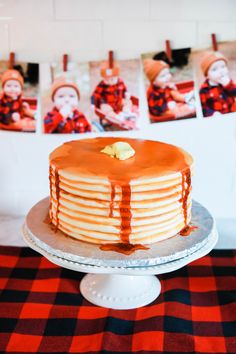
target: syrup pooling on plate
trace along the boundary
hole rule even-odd
[[[175,235],[189,223],[191,203],[191,169],[193,161],[189,154],[177,147],[159,142],[125,138],[121,140],[129,143],[135,151],[135,155],[122,161],[100,152],[104,147],[120,140],[120,138],[111,138],[105,138],[87,139],[69,142],[64,144],[52,152],[50,156],[50,164],[52,168],[51,177],[50,199],[51,203],[50,214],[53,224],[70,236],[85,241],[100,244],[131,244],[149,244]]]
[[[105,244],[100,246],[100,249],[104,251],[113,251],[127,255],[129,255],[133,253],[137,250],[148,250],[149,248],[141,244],[120,243],[119,243],[115,243],[111,244]]]
[[[183,236],[189,236],[191,233],[193,231],[199,228],[196,226],[192,226],[188,225],[180,231],[180,235]]]

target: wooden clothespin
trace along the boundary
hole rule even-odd
[[[9,60],[8,67],[9,69],[13,69],[13,68],[15,64],[15,53],[14,52],[10,52],[9,55]]]
[[[67,72],[68,68],[68,54],[64,54],[63,57],[63,71],[66,72]]]
[[[172,60],[172,52],[170,42],[170,40],[166,40],[165,44],[166,42],[166,54],[169,61],[170,63]]]
[[[114,54],[112,50],[110,50],[108,54],[108,56],[109,68],[112,69],[114,65]]]
[[[211,34],[212,43],[212,47],[213,51],[217,51],[218,49],[218,45],[216,37],[216,34],[214,33]]]

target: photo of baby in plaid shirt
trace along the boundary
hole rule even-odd
[[[228,113],[236,111],[236,83],[232,80],[229,69],[228,64],[228,60],[223,54],[219,52],[207,51],[202,55],[200,66],[205,79],[201,86],[199,91],[203,114],[204,117],[217,116]]]
[[[144,80],[149,118],[151,123],[170,121],[196,117],[196,113],[193,74],[191,64],[189,61],[189,56],[192,48],[179,48],[171,51],[170,58],[164,51],[160,52],[143,53],[142,56]]]
[[[4,130],[21,131],[28,131],[35,132],[35,110],[33,106],[28,103],[26,98],[23,98],[24,82],[24,78],[22,74],[17,70],[13,69],[8,69],[2,74],[1,78],[1,82],[2,90],[0,93],[0,129]]]
[[[79,111],[78,107],[80,96],[79,89],[76,84],[69,80],[64,77],[61,77],[54,80],[51,89],[51,98],[53,103],[53,107],[51,111],[46,114],[44,118],[44,133],[59,133],[63,134],[78,133],[85,133],[91,131],[91,126],[89,122],[83,113]]]
[[[137,122],[139,113],[138,106],[139,102],[138,98],[130,93],[121,75],[121,71],[120,66],[115,62],[110,69],[108,62],[101,62],[99,70],[100,80],[93,90],[91,97],[91,104],[94,112],[104,130],[130,130],[137,129]]]

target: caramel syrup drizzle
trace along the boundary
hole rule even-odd
[[[110,208],[109,217],[113,217],[114,204],[115,192],[115,183],[113,182],[111,182],[111,195]]]
[[[122,194],[121,199],[119,206],[120,215],[121,219],[120,232],[120,237],[121,243],[109,243],[101,245],[99,249],[106,251],[113,251],[124,254],[128,255],[132,254],[136,250],[146,250],[149,248],[140,244],[131,244],[129,238],[131,231],[131,221],[132,217],[131,208],[131,188],[129,183],[125,185],[121,185],[121,190]],[[109,217],[113,217],[114,202],[115,194],[115,182],[111,181],[111,195],[110,208]]]
[[[182,172],[182,206],[183,210],[185,227],[187,226],[187,213],[188,211],[187,206],[188,198],[190,193],[191,187],[191,173],[190,168],[187,168],[186,170]],[[187,187],[185,187],[185,182],[187,183]]]
[[[129,184],[126,185],[121,187],[122,191],[122,196],[119,210],[120,210],[121,221],[120,234],[120,238],[123,243],[129,243],[129,238],[131,231],[131,217],[132,219],[131,207],[130,203],[131,197],[131,189]],[[128,203],[126,208],[123,207],[124,204],[126,199],[128,200]]]
[[[180,231],[180,235],[184,236],[188,236],[194,230],[198,228],[195,226],[193,226],[187,225],[188,210],[187,206],[188,202],[188,198],[191,190],[191,173],[190,168],[187,168],[186,170],[182,172],[182,196],[181,200],[182,202],[182,206],[184,218],[184,224],[185,224],[184,228]],[[187,187],[185,187],[185,183],[187,183]]]
[[[52,211],[52,168],[50,164],[49,171],[49,179],[50,195],[50,203],[49,210],[51,214]]]
[[[60,189],[59,182],[60,184],[59,174],[57,169],[55,169],[55,179],[56,195],[57,204],[56,209],[56,223],[55,227],[56,225],[55,231],[57,231],[59,223],[59,218],[58,216],[59,212],[60,196]]]

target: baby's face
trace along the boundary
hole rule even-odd
[[[221,79],[224,77],[229,75],[229,72],[228,67],[225,62],[224,60],[220,60],[216,61],[209,67],[207,75],[208,79],[216,83],[220,83]]]
[[[111,76],[113,77],[104,78],[105,85],[106,84],[110,86],[115,85],[116,85],[118,81],[118,76]]]
[[[172,74],[170,72],[169,68],[165,68],[160,71],[160,72],[156,77],[153,82],[156,85],[160,87],[164,87],[166,84],[172,80]]]
[[[22,92],[22,89],[20,83],[16,80],[8,80],[4,85],[4,86],[3,90],[6,95],[14,99],[15,98],[19,96]]]
[[[68,105],[72,107],[73,108],[78,107],[78,105],[79,101],[78,96],[74,88],[70,87],[60,87],[56,92],[54,96],[54,106],[55,104],[56,108],[61,109],[63,106]]]

